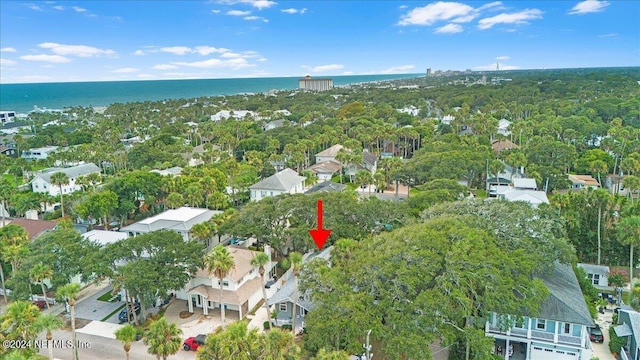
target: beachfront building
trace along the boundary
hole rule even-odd
[[[32,189],[33,192],[42,193],[47,193],[51,196],[59,196],[61,188],[63,194],[68,194],[82,189],[82,186],[78,180],[79,177],[83,177],[93,173],[100,173],[101,169],[96,165],[92,163],[89,163],[67,168],[49,168],[40,173],[37,173],[31,183]],[[60,186],[53,184],[51,178],[51,176],[58,172],[64,173],[68,179],[68,184]]]
[[[317,91],[324,91],[329,90],[333,88],[333,79],[329,78],[324,78],[312,79],[310,75],[305,76],[305,78],[299,79],[299,89]]]
[[[14,111],[0,111],[0,122],[3,124],[10,122],[14,122],[16,117],[16,112]]]

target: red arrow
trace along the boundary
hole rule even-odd
[[[320,198],[317,203],[318,228],[319,229],[314,229],[308,231],[312,237],[318,248],[318,249],[322,249],[331,232],[331,230],[322,229],[322,222],[323,214],[322,201]]]

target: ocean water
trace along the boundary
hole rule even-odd
[[[237,94],[242,93],[260,93],[275,89],[280,90],[292,90],[298,87],[298,77],[278,77],[272,78],[199,79],[195,80],[119,81],[105,82],[47,83],[15,84],[0,84],[0,110],[24,113],[31,111],[34,107],[52,109],[60,109],[72,106],[107,106],[114,103],[120,103],[163,100]],[[371,75],[337,76],[333,77],[334,86],[338,86],[356,83],[418,77],[423,74],[395,74],[393,75]]]

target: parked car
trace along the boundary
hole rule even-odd
[[[594,342],[597,342],[602,343],[604,339],[603,334],[599,325],[597,324],[593,327],[589,328],[589,332],[590,340]]]
[[[35,300],[37,301],[32,301],[32,304],[36,305],[40,310],[45,309],[47,306],[46,301],[42,300]]]
[[[127,306],[125,306],[122,310],[119,315],[119,321],[122,322],[128,322],[133,321],[133,317],[130,313],[128,319],[128,313]],[[136,302],[134,305],[134,310],[136,315],[139,315],[141,311],[141,307],[140,303]]]
[[[185,340],[183,345],[183,349],[187,351],[194,350],[194,351],[198,349],[198,347],[204,345],[204,344],[206,340],[206,335],[202,334],[200,334],[195,337],[190,337]]]

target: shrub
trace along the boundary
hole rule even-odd
[[[268,330],[269,328],[269,321],[265,321],[263,324],[263,328],[264,330]]]
[[[614,353],[618,354],[621,352],[621,348],[626,344],[626,340],[622,337],[618,337],[616,334],[613,326],[612,325],[609,329],[610,340],[609,344],[609,348],[612,353]]]
[[[288,324],[285,324],[281,326],[282,330],[292,330],[292,325]]]

